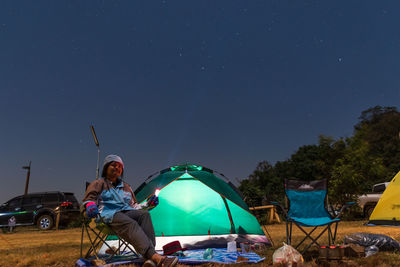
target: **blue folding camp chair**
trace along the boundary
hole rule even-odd
[[[272,204],[279,206],[285,214],[286,220],[287,243],[290,245],[292,240],[292,227],[294,223],[306,236],[294,247],[297,249],[308,239],[312,241],[300,252],[303,254],[314,244],[320,247],[320,245],[317,241],[323,234],[327,232],[329,245],[334,244],[336,239],[337,227],[340,220],[339,218],[344,209],[354,204],[354,202],[349,202],[342,206],[339,212],[335,215],[330,214],[327,209],[326,196],[327,198],[327,179],[311,181],[290,180],[286,179],[285,182],[285,191],[288,202],[288,208],[287,212],[279,202],[273,202]],[[318,227],[322,227],[322,231],[314,238],[312,235]],[[309,227],[313,228],[309,231],[305,230]],[[332,228],[334,225],[334,231]]]
[[[100,259],[107,263],[116,261],[121,260],[134,259],[139,258],[138,254],[133,250],[129,243],[119,237],[117,233],[107,224],[103,221],[100,215],[97,216],[97,223],[94,218],[92,219],[87,217],[84,210],[81,214],[82,229],[81,238],[81,242],[80,257],[86,259]],[[84,233],[86,233],[90,246],[84,256],[83,255]],[[114,236],[118,241],[115,247],[110,245],[106,242],[109,236]],[[105,254],[99,254],[99,251],[104,244],[107,248]]]
[[[100,215],[95,218],[89,218],[86,213],[86,210],[82,205],[80,214],[81,230],[81,237],[80,258],[88,260],[94,260],[92,259],[102,260],[107,263],[122,260],[126,260],[139,258],[139,256],[129,243],[122,239],[118,235],[109,225],[105,223]],[[84,240],[85,232],[90,245],[86,253],[83,253]],[[107,241],[111,235],[114,238],[118,241],[115,246],[110,246]],[[107,248],[104,254],[99,253],[104,244]],[[89,184],[87,181],[85,186],[87,190]]]

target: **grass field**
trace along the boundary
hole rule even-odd
[[[17,228],[16,232],[11,234],[0,233],[0,266],[73,266],[79,257],[80,251],[80,228],[59,230],[41,231],[29,227],[27,228]],[[344,236],[357,232],[361,232],[378,233],[388,235],[400,241],[400,228],[390,227],[371,227],[363,226],[363,221],[355,221],[353,222],[343,222],[339,224],[338,235],[337,241],[341,244]],[[400,266],[400,253],[390,252],[380,252],[377,254],[367,258],[355,258],[348,264],[351,266]],[[250,266],[272,266],[272,255],[275,249],[279,248],[286,239],[285,232],[285,224],[266,225],[268,231],[275,245],[258,253],[266,258],[265,262]],[[304,266],[317,266],[314,258],[308,258]],[[294,231],[294,238],[295,240],[300,238],[300,231]],[[243,264],[234,266],[245,266]],[[87,242],[85,246],[89,246]]]

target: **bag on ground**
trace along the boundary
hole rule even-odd
[[[355,233],[351,235],[349,235],[344,237],[344,242],[345,244],[349,244],[351,243],[360,245],[366,247],[372,246],[373,245],[379,248],[379,250],[385,251],[396,250],[400,250],[400,246],[399,242],[388,236],[382,234],[364,233]]]
[[[284,243],[283,242],[283,246],[277,249],[273,254],[273,264],[279,264],[290,267],[298,266],[302,266],[303,260],[304,262],[302,255],[296,249],[291,246]]]

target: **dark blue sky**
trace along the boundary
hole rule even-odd
[[[260,161],[267,160],[272,163],[289,158],[300,146],[317,142],[319,133],[336,138],[350,136],[361,112],[376,105],[397,107],[400,94],[400,36],[398,11],[400,3],[392,1],[164,1],[1,1],[0,6],[0,108],[1,136],[0,166],[1,170],[0,203],[23,192],[26,172],[21,167],[32,160],[30,191],[58,190],[74,192],[79,199],[83,195],[84,181],[95,179],[97,152],[88,126],[94,125],[101,144],[101,158],[110,153],[122,155],[126,165],[126,180],[135,188],[150,174],[176,163],[188,162],[197,163],[219,171],[234,180],[246,178]]]

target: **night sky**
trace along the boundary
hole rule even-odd
[[[272,163],[288,159],[301,145],[317,144],[320,133],[335,138],[351,136],[362,111],[377,105],[398,107],[400,75],[400,1],[227,1],[0,1],[0,166],[1,172],[0,203],[24,192],[26,172],[22,167],[33,161],[29,191],[61,190],[74,192],[80,201],[84,192],[84,183],[96,178],[97,151],[89,127],[93,124],[100,142],[101,160],[108,154],[119,154],[125,162],[125,180],[135,188],[149,175],[174,164],[191,162],[222,172],[236,183],[251,174],[260,161],[266,160]]]

